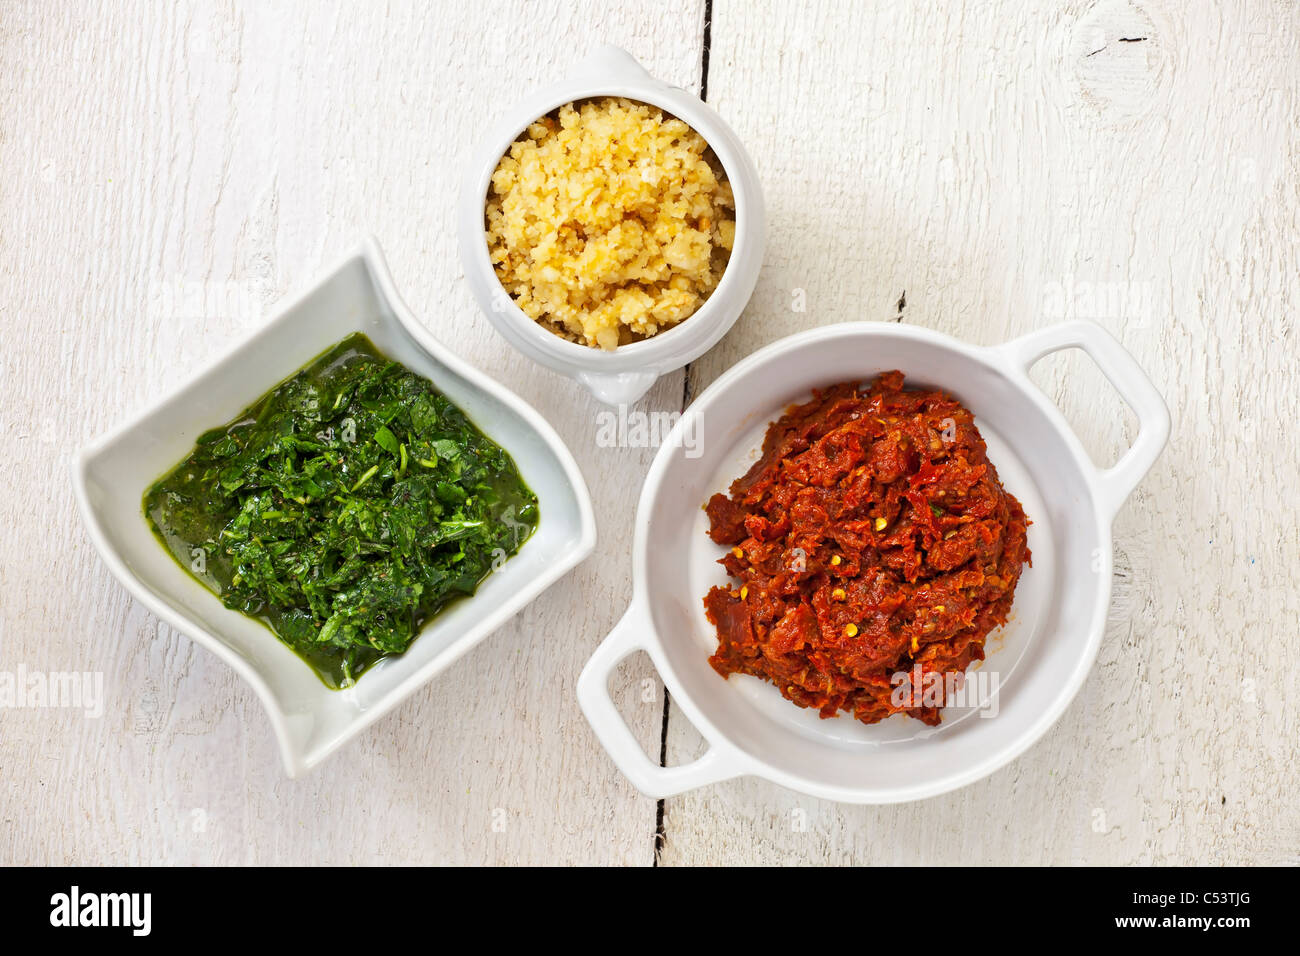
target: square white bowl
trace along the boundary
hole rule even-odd
[[[587,487],[570,452],[548,423],[530,406],[506,388],[451,354],[413,318],[396,292],[378,244],[370,238],[317,285],[188,384],[115,431],[84,447],[73,466],[76,496],[91,539],[113,575],[153,613],[223,659],[252,686],[268,711],[287,773],[295,776],[313,767],[465,653],[591,553],[597,534]],[[152,534],[141,505],[146,489],[189,454],[200,434],[229,420],[334,344],[355,331],[366,334],[382,353],[429,379],[492,440],[509,452],[539,501],[539,526],[520,551],[481,584],[477,592],[433,617],[404,655],[383,659],[344,692],[327,689],[310,667],[261,623],[223,606],[219,598],[181,568]]]

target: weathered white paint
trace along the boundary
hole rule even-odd
[[[458,271],[451,218],[462,156],[496,109],[563,72],[579,51],[604,40],[626,46],[659,76],[694,90],[701,70],[703,2],[413,4],[0,2],[0,439],[0,669],[102,670],[107,701],[100,721],[62,710],[0,712],[0,860],[22,862],[650,862],[656,807],[620,778],[579,715],[571,689],[582,662],[624,609],[630,570],[630,516],[650,451],[596,447],[596,406],[569,382],[521,361],[476,312]],[[770,209],[769,257],[752,306],[724,342],[688,372],[693,393],[751,349],[808,325],[859,319],[902,319],[989,344],[1058,319],[1067,301],[1114,332],[1162,385],[1176,420],[1171,446],[1116,523],[1117,580],[1111,626],[1097,668],[1073,707],[1039,746],[985,782],[939,799],[899,808],[839,808],[748,780],[667,800],[665,862],[1295,862],[1300,851],[1300,804],[1291,792],[1296,755],[1297,508],[1285,473],[1297,460],[1294,334],[1288,310],[1297,294],[1297,10],[1281,0],[938,4],[714,1],[708,97],[740,133],[760,168]],[[458,352],[512,384],[556,424],[589,478],[602,535],[594,558],[340,756],[303,781],[284,780],[258,703],[224,667],[128,601],[94,556],[73,511],[65,467],[70,450],[183,380],[287,292],[304,287],[363,232],[377,233],[411,307]],[[1117,455],[1132,424],[1086,360],[1067,355],[1035,370],[1099,460]],[[657,753],[663,692],[646,664],[634,661],[616,689],[636,733]],[[684,373],[661,380],[641,407],[679,410]],[[693,734],[673,712],[669,755],[687,755]],[[807,312],[791,312],[793,290],[806,292]]]

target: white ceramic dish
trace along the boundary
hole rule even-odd
[[[254,688],[270,717],[286,770],[292,776],[311,768],[474,646],[587,556],[594,549],[596,530],[587,489],[572,456],[547,422],[519,397],[450,353],[413,318],[397,294],[378,244],[369,239],[316,286],[190,383],[122,427],[83,449],[75,464],[75,491],[91,539],[113,574],[153,613],[220,657]],[[339,340],[356,331],[364,332],[383,353],[430,379],[490,437],[509,452],[540,502],[540,522],[532,538],[470,597],[433,618],[405,654],[379,662],[348,691],[327,690],[312,670],[261,624],[223,606],[218,598],[181,569],[153,536],[142,514],[142,497],[149,485],[187,455],[201,432],[224,423]]]
[[[660,375],[683,366],[711,348],[733,326],[752,294],[762,261],[765,239],[765,217],[762,193],[755,168],[736,135],[715,112],[694,95],[652,78],[625,50],[604,45],[583,61],[569,78],[534,93],[509,111],[473,152],[459,195],[458,226],[461,258],[468,283],[483,312],[500,333],[530,358],[577,380],[598,399],[611,405],[630,404],[638,400]],[[736,237],[730,260],[718,287],[699,310],[677,326],[648,339],[605,352],[559,338],[528,317],[503,288],[492,269],[485,238],[484,211],[490,181],[501,157],[531,122],[567,103],[602,96],[623,97],[657,106],[687,123],[709,143],[725,170],[735,193]]]
[[[1058,719],[1083,682],[1096,656],[1107,614],[1112,570],[1112,517],[1161,452],[1169,432],[1169,415],[1158,392],[1126,351],[1100,327],[1086,322],[1061,324],[993,348],[969,346],[923,328],[874,323],[850,323],[821,328],[779,341],[735,365],[698,398],[671,433],[651,466],[640,500],[635,534],[633,600],[626,614],[589,661],[576,685],[580,704],[601,741],[623,773],[643,792],[659,798],[739,775],[756,775],[813,796],[855,803],[890,803],[929,797],[977,781],[1023,752]],[[749,469],[769,422],[818,387],[898,368],[911,384],[943,387],[972,410],[1003,482],[1027,510],[1033,566],[1023,572],[1008,625],[991,635],[983,668],[1001,681],[988,707],[948,708],[937,729],[900,715],[868,727],[846,716],[825,720],[788,702],[771,685],[747,675],[722,679],[706,662],[718,642],[701,606],[704,593],[727,578],[716,562],[724,550],[707,539],[703,502]],[[1111,469],[1097,470],[1058,410],[1028,379],[1028,368],[1049,352],[1074,347],[1086,350],[1137,414],[1140,429],[1131,448]],[[619,661],[639,649],[650,655],[676,703],[711,745],[704,757],[683,766],[662,769],[646,756],[609,699],[608,680]]]

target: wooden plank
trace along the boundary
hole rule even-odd
[[[0,818],[0,859],[41,863],[650,862],[656,803],[636,794],[595,743],[572,694],[577,671],[625,607],[630,567],[631,502],[653,450],[596,447],[596,405],[571,383],[524,360],[489,328],[465,288],[455,249],[453,207],[463,160],[491,117],[533,88],[562,76],[583,51],[604,41],[624,45],[665,81],[693,88],[699,76],[703,0],[609,7],[599,2],[428,4],[128,3],[5,3],[0,25],[0,253],[0,319],[5,330],[2,474],[7,492],[0,500],[0,669],[102,671],[106,701],[101,720],[62,710],[7,710],[0,715],[0,762],[8,771]],[[517,390],[554,423],[579,460],[595,499],[601,542],[591,560],[337,758],[303,780],[284,780],[264,715],[250,692],[226,668],[129,601],[95,556],[74,513],[66,472],[72,450],[179,383],[261,320],[284,294],[305,287],[369,231],[379,236],[408,304],[453,349]],[[635,732],[658,753],[662,704],[642,701],[644,665],[619,679]],[[681,372],[659,383],[645,406],[678,410],[683,386]]]
[[[1286,4],[1152,1],[1028,4],[1007,0],[965,5],[742,2],[714,0],[709,99],[736,127],[758,164],[770,210],[769,254],[753,303],[731,334],[690,372],[694,393],[755,347],[810,326],[839,321],[906,321],[988,345],[1072,315],[1097,321],[1117,336],[1162,387],[1175,419],[1171,445],[1115,522],[1115,595],[1101,658],[1074,704],[1044,740],[992,778],[953,794],[906,806],[862,809],[815,801],[751,779],[667,800],[664,863],[1203,863],[1296,862],[1300,820],[1293,792],[1300,666],[1289,653],[1300,599],[1288,578],[1300,555],[1292,477],[1297,456],[1294,328],[1287,309],[1298,293],[1296,21]],[[1103,461],[1127,446],[1132,426],[1094,368],[1073,356],[1039,366],[1034,377],[1061,406],[1093,454]],[[687,758],[698,740],[675,709],[669,735],[671,763]],[[802,289],[808,311],[790,308]]]

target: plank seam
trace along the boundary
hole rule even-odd
[[[712,25],[713,0],[705,0],[702,30],[702,47],[700,89],[700,100],[707,102]],[[656,821],[653,846],[653,866],[658,868],[661,854],[666,842],[665,809],[665,799],[659,798],[656,804]],[[667,742],[670,714],[670,697],[665,683],[661,729],[660,766],[666,768]],[[681,412],[685,411],[691,400],[691,363],[684,368]]]

